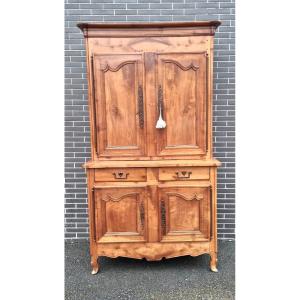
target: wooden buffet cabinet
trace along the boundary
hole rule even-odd
[[[88,180],[88,194],[90,233],[90,247],[92,274],[96,274],[99,269],[98,256],[117,257],[121,256],[140,259],[155,260],[187,255],[196,256],[203,254],[210,254],[210,269],[217,272],[216,177],[216,168],[221,164],[212,157],[212,106],[213,46],[214,32],[221,22],[215,21],[206,22],[164,23],[121,23],[117,24],[97,23],[82,23],[77,25],[83,32],[86,43],[89,95],[89,105],[91,136],[91,160],[85,164]]]

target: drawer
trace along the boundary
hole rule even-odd
[[[95,181],[101,181],[99,182],[110,181],[141,181],[146,181],[146,168],[107,168],[103,169],[96,169],[95,172]]]
[[[159,171],[159,180],[163,181],[176,180],[202,180],[209,179],[209,168],[205,167],[170,167],[166,168],[160,168]]]

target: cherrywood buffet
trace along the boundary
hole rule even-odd
[[[120,256],[151,260],[157,260],[186,255],[197,256],[203,254],[210,254],[210,269],[217,272],[216,179],[216,168],[221,164],[212,157],[212,89],[213,67],[213,39],[216,28],[221,24],[217,21],[177,23],[100,24],[82,23],[77,25],[83,32],[86,43],[88,77],[92,159],[84,165],[87,170],[90,237],[90,247],[92,275],[99,271],[98,256],[116,257]]]

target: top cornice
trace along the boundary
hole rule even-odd
[[[176,35],[176,31],[180,34],[182,31],[186,32],[190,31],[190,35],[214,35],[216,29],[222,23],[219,21],[195,21],[191,22],[169,22],[135,23],[128,23],[130,22],[122,23],[78,23],[77,26],[81,29],[85,36],[101,36],[110,35],[115,36],[132,35],[136,35],[143,30],[143,35],[145,36],[157,35],[155,34],[159,32],[160,35],[162,31],[166,34]]]

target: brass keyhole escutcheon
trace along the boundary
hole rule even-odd
[[[125,172],[119,171],[117,172],[111,173],[113,174],[115,179],[127,179],[127,176],[130,174]]]
[[[187,179],[191,177],[189,176],[193,173],[190,171],[177,171],[179,172],[175,172],[177,176],[178,179]]]

